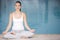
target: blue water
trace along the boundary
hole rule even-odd
[[[24,0],[20,1],[22,2],[22,8],[21,8],[23,12],[25,12],[26,13],[28,25],[32,28],[36,30],[37,31],[34,33],[38,34],[60,34],[60,1],[58,0]],[[0,0],[1,5],[0,3],[1,6],[0,7],[1,11],[0,9],[0,33],[1,33],[6,29],[9,19],[8,21],[9,17],[9,14],[15,10],[14,8],[15,2],[17,0],[8,0],[10,1],[6,0]]]

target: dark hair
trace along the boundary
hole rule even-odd
[[[20,4],[21,7],[21,2],[19,1],[17,1],[15,2]],[[21,12],[21,9],[20,10]]]

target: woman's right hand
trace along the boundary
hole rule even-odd
[[[6,34],[8,32],[4,31],[3,34]]]

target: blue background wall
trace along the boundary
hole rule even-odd
[[[28,24],[30,27],[35,29],[37,31],[34,33],[39,34],[60,34],[60,0],[20,0],[22,3],[22,11],[26,13],[27,17]],[[9,14],[15,10],[14,8],[15,2],[18,0],[0,0],[0,33],[2,33],[6,28],[8,23],[9,15]]]

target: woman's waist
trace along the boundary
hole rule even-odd
[[[24,27],[12,27],[12,31],[13,30],[17,31],[24,30]]]
[[[20,25],[15,26],[14,24],[12,27],[12,28],[16,29],[18,29],[16,28],[21,29],[25,27],[22,25],[18,26]]]
[[[23,26],[23,24],[13,24],[13,26]]]
[[[25,30],[23,30],[12,30],[12,32],[21,32]]]

